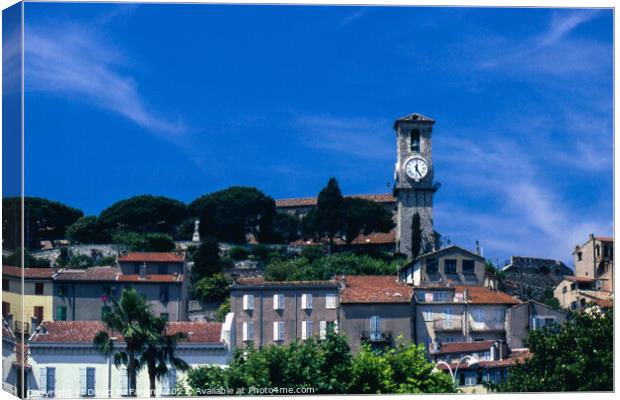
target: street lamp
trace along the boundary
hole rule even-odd
[[[443,361],[439,361],[436,365],[436,367],[440,365],[441,364],[445,365],[448,369],[453,380],[454,385],[456,386],[456,378],[458,370],[459,367],[462,362],[468,359],[467,366],[470,367],[475,366],[479,364],[479,361],[471,355],[467,355],[462,358],[458,362],[454,371],[452,370],[451,366],[447,363]]]

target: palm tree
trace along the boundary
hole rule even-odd
[[[103,314],[102,319],[108,330],[98,332],[94,339],[94,344],[100,352],[107,355],[114,353],[114,363],[117,368],[125,366],[127,370],[128,382],[128,396],[137,396],[136,388],[137,374],[145,365],[149,370],[149,377],[151,378],[150,362],[155,366],[151,387],[151,395],[154,396],[154,383],[155,377],[165,375],[167,370],[164,363],[168,362],[182,369],[188,365],[182,360],[174,356],[174,347],[177,341],[182,335],[165,336],[165,329],[168,321],[164,318],[155,316],[152,311],[148,302],[144,296],[137,293],[135,289],[123,289],[120,301],[112,300],[112,310]],[[114,345],[115,337],[109,335],[120,335],[125,344],[123,349],[115,350]]]
[[[156,384],[156,380],[160,380],[168,375],[168,364],[179,370],[185,370],[189,369],[189,365],[183,360],[175,355],[175,348],[178,341],[186,337],[186,334],[180,332],[169,335],[166,333],[167,319],[161,316],[153,316],[150,326],[153,334],[146,344],[146,348],[141,358],[142,367],[146,366],[149,377],[150,396],[155,398]]]

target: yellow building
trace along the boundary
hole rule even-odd
[[[35,327],[45,320],[51,321],[53,317],[53,283],[52,278],[54,271],[50,268],[23,268],[3,265],[2,274],[2,316],[8,323],[10,328],[14,330],[16,334],[23,332],[27,335]],[[22,284],[22,273],[24,279]]]

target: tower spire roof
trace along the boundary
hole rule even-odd
[[[418,113],[413,113],[399,118],[395,121],[394,125],[394,129],[396,129],[398,124],[401,122],[420,122],[429,123],[433,124],[435,121],[433,119]]]

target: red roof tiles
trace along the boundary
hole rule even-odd
[[[140,275],[134,274],[126,274],[122,275],[119,275],[117,279],[120,282],[148,283],[177,283],[183,281],[183,275],[181,274],[176,275],[172,274],[152,274],[148,275],[147,274],[145,278],[141,278]]]
[[[273,287],[289,287],[287,286],[296,287],[332,287],[336,288],[339,284],[334,280],[324,280],[302,281],[267,281],[262,278],[240,278],[235,281],[234,286],[241,286],[246,287],[250,286]]]
[[[179,254],[172,252],[134,252],[118,257],[118,262],[184,262],[184,254]]]
[[[467,300],[472,304],[513,304],[511,305],[521,304],[521,301],[511,296],[504,292],[497,290],[492,290],[484,287],[472,286],[456,286],[456,292],[464,292],[465,288],[467,291]]]
[[[486,341],[460,342],[456,342],[446,343],[442,344],[438,352],[432,354],[464,353],[484,351],[490,349],[496,341],[490,340]]]
[[[471,369],[475,370],[479,368],[494,368],[514,366],[518,363],[522,363],[533,354],[528,350],[523,350],[519,351],[515,350],[507,357],[501,360],[487,361],[481,361],[469,367],[467,363],[462,363],[458,366],[460,370],[465,369]],[[448,369],[446,365],[442,364],[438,364],[437,368],[444,370]],[[451,366],[453,371],[457,365],[457,361],[454,361]]]
[[[32,338],[32,343],[53,343],[76,344],[88,344],[93,342],[95,336],[98,332],[103,330],[107,331],[105,325],[100,321],[46,321],[42,325]],[[183,332],[187,334],[187,338],[181,340],[179,343],[207,343],[216,344],[220,343],[220,338],[222,323],[198,322],[169,322],[166,332],[168,334],[174,334],[179,332]],[[124,339],[119,335],[111,335],[116,336],[117,340],[121,341]]]
[[[13,266],[3,265],[2,271],[3,275],[21,278],[23,272],[24,279],[51,279],[54,273],[53,269],[48,267],[36,268],[22,268]]]
[[[398,282],[396,276],[391,275],[385,276],[369,275],[371,276],[347,276],[342,279],[345,285],[341,295],[341,303],[410,303],[413,291],[411,287],[403,283]]]
[[[116,281],[121,272],[119,268],[115,267],[104,266],[102,267],[91,267],[83,270],[81,269],[64,269],[58,272],[54,279],[60,281]]]
[[[304,198],[298,198],[280,199],[275,201],[277,207],[283,208],[286,207],[309,207],[317,205],[317,197],[306,197]],[[395,203],[396,199],[390,194],[364,194],[360,195],[354,195],[346,196],[344,197],[360,198],[369,200],[381,203]]]

